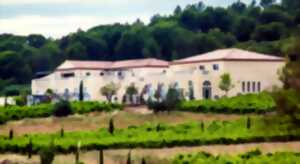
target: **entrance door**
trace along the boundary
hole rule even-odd
[[[202,90],[203,92],[203,99],[211,99],[212,97],[212,92],[211,83],[209,81],[205,81],[203,84]]]

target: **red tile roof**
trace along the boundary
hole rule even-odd
[[[271,55],[261,54],[254,52],[247,51],[239,49],[233,48],[231,49],[223,49],[217,50],[210,52],[198,55],[195,56],[182,59],[173,61],[172,64],[179,64],[194,63],[199,62],[216,61],[223,60],[242,61],[284,61],[284,58],[272,56]]]
[[[203,62],[216,61],[284,61],[284,58],[263,54],[233,48],[231,49],[223,49],[217,50],[199,55],[178,60],[169,63],[169,62],[162,60],[152,58],[144,59],[126,60],[113,62],[107,61],[81,61],[69,60],[65,61],[62,65],[57,68],[57,70],[81,69],[112,69],[129,68],[158,67],[168,67],[170,63],[174,65],[179,64],[183,64]]]
[[[169,66],[169,62],[152,58],[148,58],[150,59],[146,59],[126,60],[113,62],[107,61],[82,61],[68,60],[64,62],[61,66],[59,66],[57,70],[79,69],[113,69],[128,68],[132,68],[151,67],[167,67]]]

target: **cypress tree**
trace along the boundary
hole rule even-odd
[[[114,123],[112,117],[109,122],[109,130],[108,128],[109,133],[113,134],[114,132]]]
[[[251,120],[249,116],[247,119],[247,129],[250,129],[251,127]]]
[[[80,82],[79,91],[79,101],[83,101],[84,99],[84,94],[83,91],[84,93],[83,89],[84,89],[83,85],[83,81]]]
[[[65,129],[61,128],[60,133],[61,138],[65,137],[64,136],[64,130]]]
[[[13,129],[10,129],[9,134],[9,138],[10,140],[13,139],[14,135],[14,133]]]
[[[204,124],[201,120],[200,127],[202,132],[204,132]]]

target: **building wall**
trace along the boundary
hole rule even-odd
[[[100,94],[100,88],[113,81],[120,86],[117,96],[118,101],[122,101],[122,99],[127,87],[134,83],[140,93],[145,85],[150,84],[153,91],[157,88],[158,84],[163,84],[166,88],[172,84],[177,83],[178,87],[182,89],[185,95],[189,95],[189,81],[193,82],[194,95],[196,99],[203,99],[203,83],[208,80],[211,84],[211,98],[216,98],[224,96],[226,94],[219,89],[220,76],[225,73],[230,73],[235,87],[228,93],[230,97],[242,93],[249,93],[247,92],[242,92],[242,82],[255,82],[256,88],[254,92],[258,92],[257,89],[258,81],[261,85],[261,91],[270,89],[275,85],[280,86],[281,84],[278,78],[277,72],[284,64],[284,62],[256,62],[246,61],[242,62],[228,61],[218,61],[214,62],[208,62],[172,65],[168,68],[160,67],[162,68],[136,68],[113,70],[77,70],[57,71],[46,77],[39,79],[34,79],[32,82],[32,93],[36,95],[44,94],[48,88],[59,94],[63,94],[67,88],[72,93],[79,93],[79,85],[82,80],[84,84],[85,91],[89,100],[106,100],[106,98]],[[74,73],[75,77],[65,78],[60,76],[64,73]],[[214,70],[212,65],[217,65],[218,69]],[[200,69],[201,65],[205,69]],[[253,88],[251,84],[251,93]]]

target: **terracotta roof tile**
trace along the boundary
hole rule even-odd
[[[223,49],[217,50],[210,52],[198,55],[191,57],[186,58],[178,60],[176,60],[171,64],[177,64],[193,62],[209,61],[222,60],[254,60],[261,61],[259,60],[272,61],[283,61],[284,59],[280,57],[270,56],[272,55],[261,54],[244,50],[233,48],[231,49]]]

